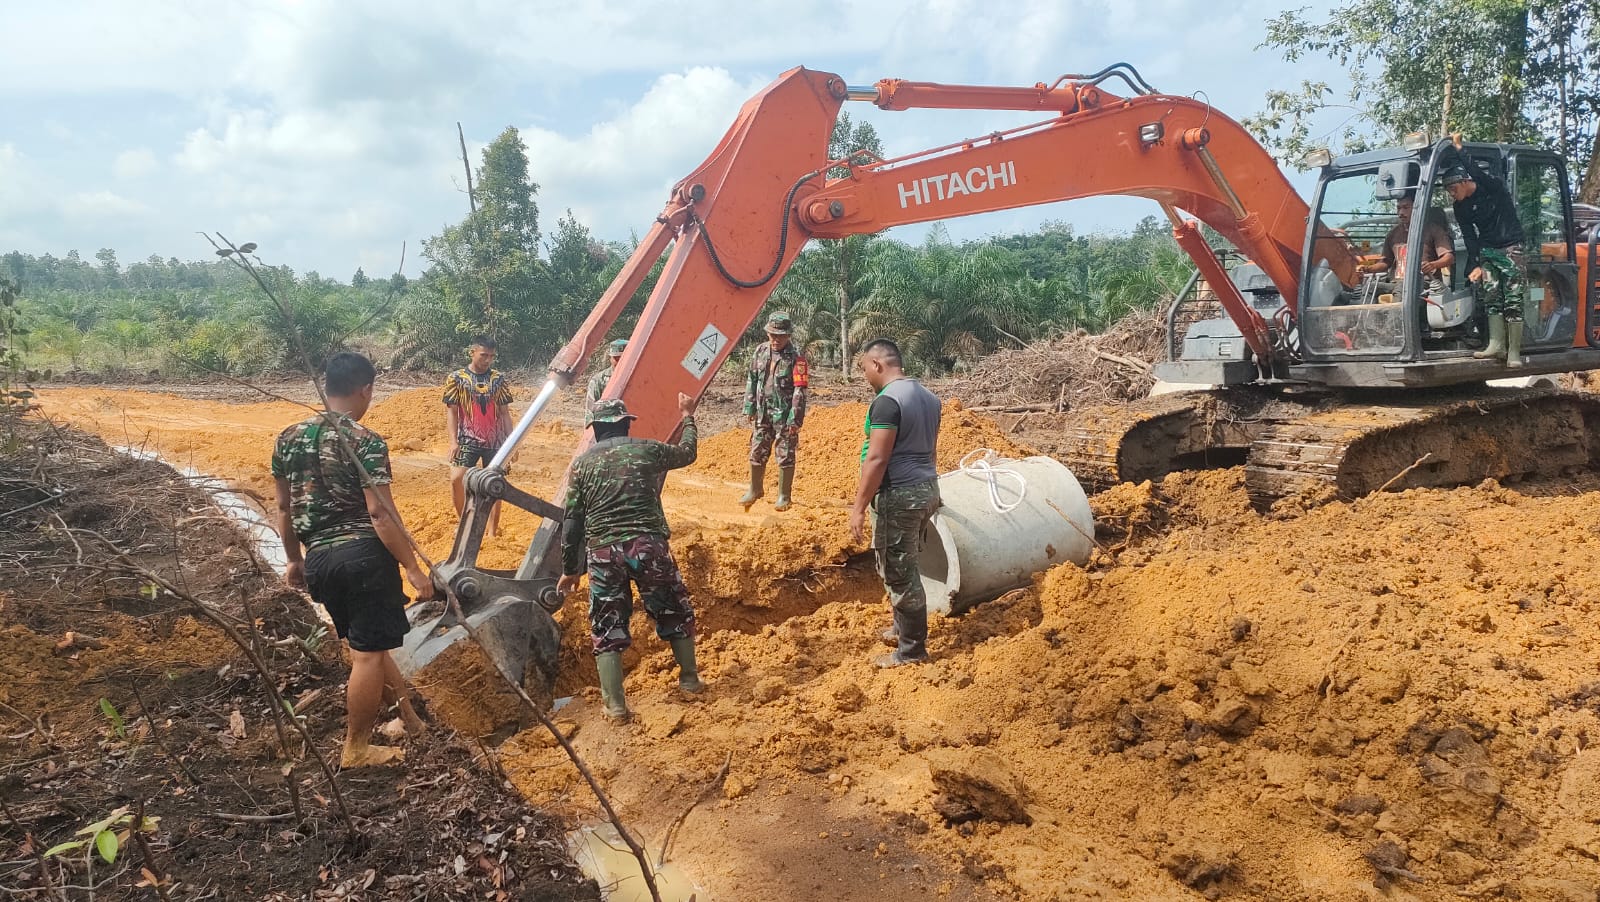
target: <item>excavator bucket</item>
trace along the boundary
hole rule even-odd
[[[553,578],[517,579],[513,571],[478,568],[476,561],[493,504],[503,500],[545,518],[548,523],[560,523],[561,510],[514,487],[495,469],[474,469],[467,474],[467,503],[449,559],[434,565],[431,575],[436,589],[446,600],[442,614],[434,608],[417,621],[394,656],[403,675],[428,699],[430,707],[458,731],[482,736],[530,718],[515,686],[520,687],[537,704],[548,707],[558,668],[560,632],[550,613],[559,602]]]
[[[395,657],[405,677],[422,692],[434,712],[442,714],[453,729],[485,736],[509,724],[523,724],[530,714],[511,685],[518,684],[537,705],[549,706],[557,671],[560,631],[548,612],[537,602],[510,595],[497,598],[466,615],[470,631],[449,612],[412,629]]]

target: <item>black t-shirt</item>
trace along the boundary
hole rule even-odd
[[[901,424],[901,407],[894,398],[884,395],[878,395],[870,405],[868,415],[870,426],[880,428],[899,428]]]

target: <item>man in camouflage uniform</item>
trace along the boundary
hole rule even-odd
[[[877,395],[868,410],[862,454],[861,478],[849,521],[853,539],[862,541],[867,510],[874,511],[873,544],[878,571],[886,587],[893,613],[893,624],[881,638],[896,651],[875,659],[877,666],[887,668],[927,661],[927,603],[918,564],[926,528],[941,503],[935,462],[941,417],[940,401],[918,381],[904,375],[897,345],[881,338],[868,344],[858,363]]]
[[[586,410],[592,410],[596,403],[600,400],[620,358],[626,349],[627,344],[626,340],[619,339],[610,343],[608,351],[610,360],[610,365],[592,376],[587,385]]]
[[[447,414],[447,433],[451,438],[450,454],[452,497],[458,517],[463,513],[466,499],[465,478],[469,468],[488,465],[511,430],[512,424],[509,408],[512,398],[508,382],[500,371],[491,368],[497,356],[496,342],[486,334],[473,337],[468,366],[455,370],[445,381],[442,398]],[[486,534],[491,538],[498,533],[500,506],[497,501],[492,509]]]
[[[1481,294],[1489,319],[1490,343],[1472,356],[1479,358],[1503,358],[1507,367],[1518,368],[1524,364],[1521,354],[1524,332],[1524,312],[1525,276],[1523,248],[1525,237],[1514,199],[1505,183],[1482,168],[1471,165],[1465,156],[1448,148],[1440,161],[1441,181],[1453,200],[1453,209],[1467,249],[1468,280],[1482,287]]]
[[[766,465],[775,448],[779,472],[779,490],[774,509],[784,511],[790,508],[798,436],[806,414],[809,377],[808,361],[792,340],[793,326],[788,313],[774,312],[768,319],[765,329],[770,341],[757,347],[749,363],[743,411],[752,428],[750,451],[751,472],[749,489],[739,502],[747,509],[763,496]]]
[[[679,687],[690,694],[704,690],[697,671],[694,646],[695,622],[688,594],[668,544],[669,530],[660,501],[660,488],[667,471],[691,465],[697,457],[697,431],[693,416],[696,400],[680,392],[681,436],[676,444],[628,437],[632,416],[620,399],[602,400],[586,415],[586,424],[594,429],[595,443],[574,460],[568,473],[563,528],[563,574],[557,586],[562,593],[573,591],[585,570],[589,578],[589,617],[596,663],[607,718],[620,724],[630,719],[623,692],[622,652],[631,645],[632,586],[636,586],[646,612],[655,622],[658,637],[669,643],[680,669]]]
[[[288,561],[286,579],[292,587],[308,589],[313,599],[328,610],[339,637],[348,643],[352,669],[347,688],[347,729],[341,765],[350,768],[403,760],[403,750],[369,744],[382,704],[396,702],[409,732],[421,731],[422,723],[411,705],[408,688],[389,652],[401,645],[408,628],[401,568],[420,598],[430,598],[434,588],[417,563],[390,496],[391,473],[387,445],[381,436],[357,423],[371,404],[375,371],[370,361],[358,354],[343,352],[330,358],[324,371],[328,410],[285,429],[278,437],[271,461],[277,496],[278,529]]]

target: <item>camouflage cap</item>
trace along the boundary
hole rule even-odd
[[[624,403],[621,399],[608,399],[598,401],[585,417],[585,426],[597,423],[614,423],[638,418],[628,412]]]
[[[611,342],[608,349],[608,353],[612,356],[619,356],[623,354],[627,346],[627,340],[623,339],[619,339]]]
[[[1441,178],[1442,184],[1446,187],[1456,184],[1473,180],[1471,176],[1464,166],[1458,164],[1450,167],[1444,172]]]
[[[783,335],[792,334],[793,328],[791,317],[788,313],[779,311],[770,314],[765,327],[765,331],[770,334]]]

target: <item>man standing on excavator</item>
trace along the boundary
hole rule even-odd
[[[1485,309],[1489,316],[1490,341],[1487,347],[1473,354],[1477,359],[1501,358],[1509,368],[1522,367],[1524,276],[1523,246],[1525,237],[1515,203],[1505,183],[1488,172],[1472,165],[1457,151],[1447,160],[1441,159],[1442,183],[1454,202],[1453,207],[1467,250],[1468,280],[1481,286]]]
[[[768,317],[766,329],[769,341],[757,347],[749,363],[743,410],[752,430],[750,449],[751,476],[749,489],[739,502],[748,510],[764,493],[764,481],[767,462],[775,449],[779,471],[779,488],[774,510],[784,511],[790,508],[799,432],[806,414],[809,374],[807,358],[792,342],[793,325],[789,313],[775,312]]]
[[[936,465],[937,440],[941,422],[941,403],[933,393],[903,372],[899,348],[892,342],[882,338],[868,343],[858,364],[877,395],[869,408],[865,426],[860,481],[848,523],[854,540],[861,543],[869,505],[874,512],[873,545],[877,566],[892,605],[893,625],[882,633],[882,641],[897,650],[874,660],[879,667],[888,668],[927,661],[927,601],[918,566],[925,528],[941,503]]]
[[[592,376],[587,385],[586,410],[592,410],[601,397],[611,377],[620,358],[626,349],[627,341],[619,338],[610,343],[608,350],[610,365]]]
[[[589,574],[589,615],[594,652],[606,718],[622,724],[631,718],[623,693],[622,653],[631,645],[632,587],[636,585],[645,611],[655,622],[658,637],[669,643],[679,667],[679,688],[690,695],[704,690],[695,662],[695,621],[688,594],[668,544],[669,530],[660,501],[660,489],[667,471],[691,465],[697,457],[696,399],[680,392],[681,436],[676,444],[628,437],[631,415],[621,399],[602,400],[585,416],[596,442],[574,460],[569,470],[562,531],[563,571],[557,587],[563,595],[575,589],[583,572]]]

